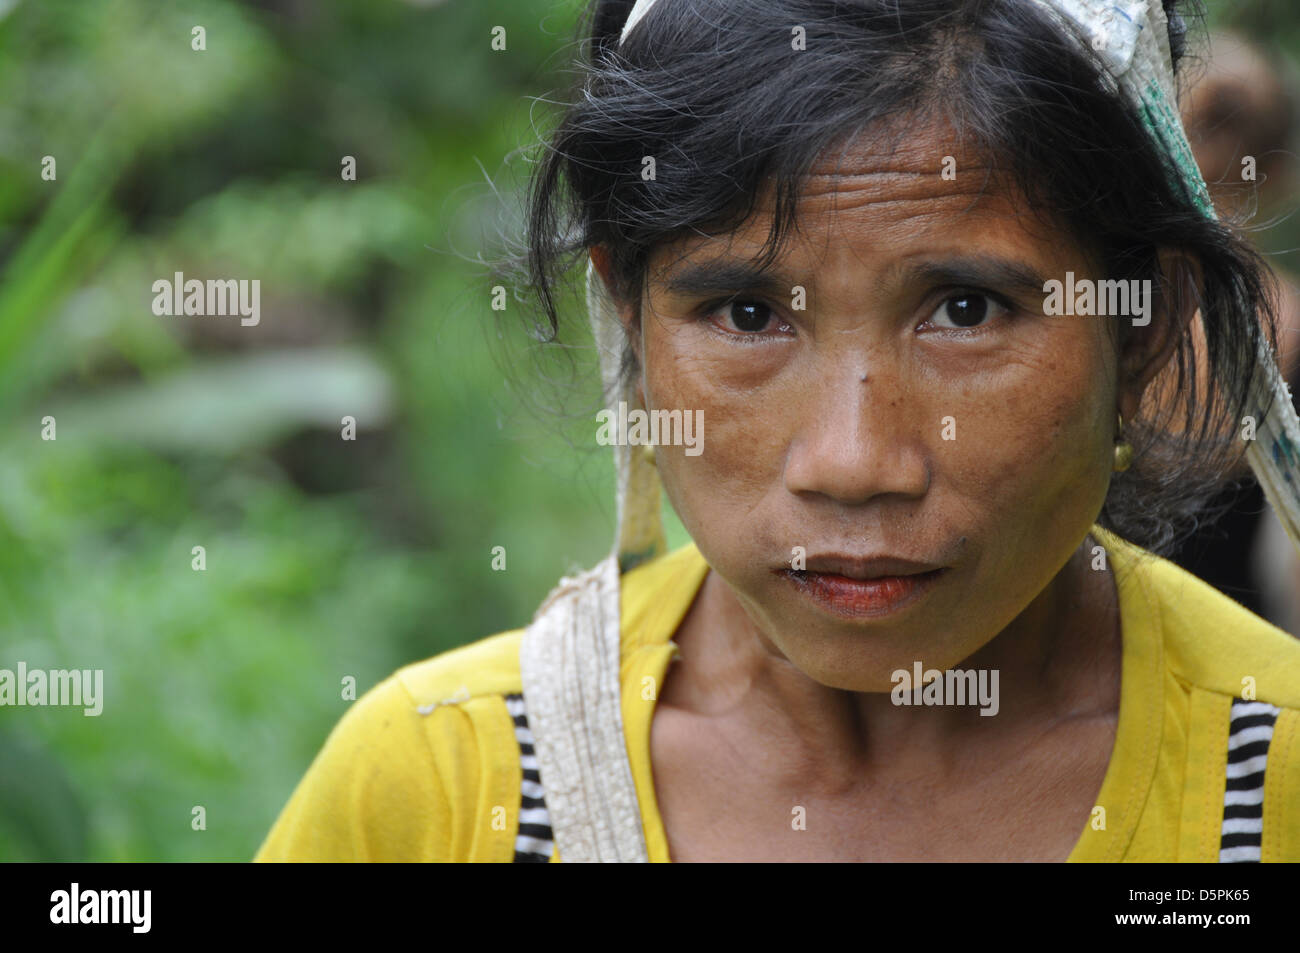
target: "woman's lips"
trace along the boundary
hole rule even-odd
[[[818,605],[836,615],[851,618],[869,618],[885,616],[898,611],[922,597],[935,583],[945,570],[941,568],[924,572],[904,575],[883,575],[868,579],[848,577],[837,573],[783,569],[781,573],[795,584],[796,588]]]

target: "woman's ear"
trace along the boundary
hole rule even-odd
[[[589,248],[589,255],[594,267],[607,289],[611,287],[611,277],[608,253],[604,246],[594,245]]]
[[[1140,324],[1135,317],[1121,335],[1118,390],[1119,409],[1126,421],[1136,416],[1145,390],[1170,361],[1184,335],[1194,332],[1198,326],[1194,321],[1198,314],[1202,273],[1199,262],[1195,256],[1182,251],[1164,248],[1156,250],[1162,279],[1152,284],[1150,295],[1146,296],[1149,310],[1147,324]]]

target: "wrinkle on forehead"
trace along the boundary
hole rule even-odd
[[[790,233],[785,237],[809,248],[830,242],[835,231],[865,227],[885,234],[898,229],[924,231],[966,221],[996,228],[998,218],[1043,243],[1076,245],[1063,221],[1033,202],[1014,178],[971,136],[961,134],[950,120],[933,114],[897,116],[854,132],[824,150],[801,180]],[[672,244],[679,260],[703,249],[726,245],[734,254],[746,249],[756,257],[772,230],[776,191],[770,182],[757,196],[749,217],[731,233],[693,236]],[[839,217],[870,209],[873,221]],[[952,157],[955,177],[944,179],[945,157]]]
[[[824,150],[801,182],[792,230],[805,239],[818,225],[830,229],[843,223],[836,216],[877,206],[894,225],[916,218],[918,227],[933,227],[935,219],[956,219],[968,215],[1014,218],[1021,229],[1031,231],[1038,225],[1044,238],[1060,225],[1043,218],[1031,204],[1025,192],[992,160],[987,151],[958,134],[950,122],[933,119],[924,124],[914,124],[905,118],[848,136],[840,145]],[[755,215],[736,232],[735,238],[766,235],[775,209],[774,189],[769,186],[755,203]],[[949,157],[955,175],[946,179],[943,174]]]
[[[800,202],[818,206],[818,199],[828,195],[833,198],[832,211],[840,198],[864,193],[881,197],[869,201],[911,201],[966,196],[972,199],[971,206],[983,195],[999,195],[1021,203],[1025,198],[1011,180],[998,170],[987,150],[962,135],[948,119],[931,117],[924,119],[903,117],[848,136],[837,148],[826,149],[811,167],[800,191]],[[952,178],[944,178],[945,168],[950,166],[954,173]]]

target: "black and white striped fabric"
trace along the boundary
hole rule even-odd
[[[505,695],[505,703],[514,723],[516,737],[520,747],[523,774],[519,823],[515,847],[514,862],[549,862],[554,847],[552,830],[534,750],[533,737],[528,725],[526,707],[522,693]]]
[[[1262,702],[1252,702],[1235,699],[1231,709],[1223,821],[1219,862],[1260,862],[1261,856],[1265,767],[1268,750],[1279,708]]]

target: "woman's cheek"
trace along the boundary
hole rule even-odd
[[[703,429],[697,453],[687,454],[684,446],[660,446],[657,453],[658,464],[669,498],[687,530],[699,541],[744,532],[737,520],[761,507],[763,499],[780,477],[787,412],[773,385],[735,385],[734,364],[705,357],[657,353],[648,348],[645,381],[647,401],[652,408],[697,413]]]
[[[960,414],[957,420],[957,436],[939,463],[940,483],[972,511],[985,514],[986,552],[1009,571],[1059,557],[1066,540],[1075,539],[1092,524],[1104,501],[1109,479],[1106,433],[1099,432],[1097,421],[1106,419],[1107,388],[1096,385],[1106,374],[1105,364],[1070,337],[1041,355],[1021,354],[1002,371],[972,384],[965,430]],[[1062,354],[1075,354],[1074,360],[1064,360]]]

